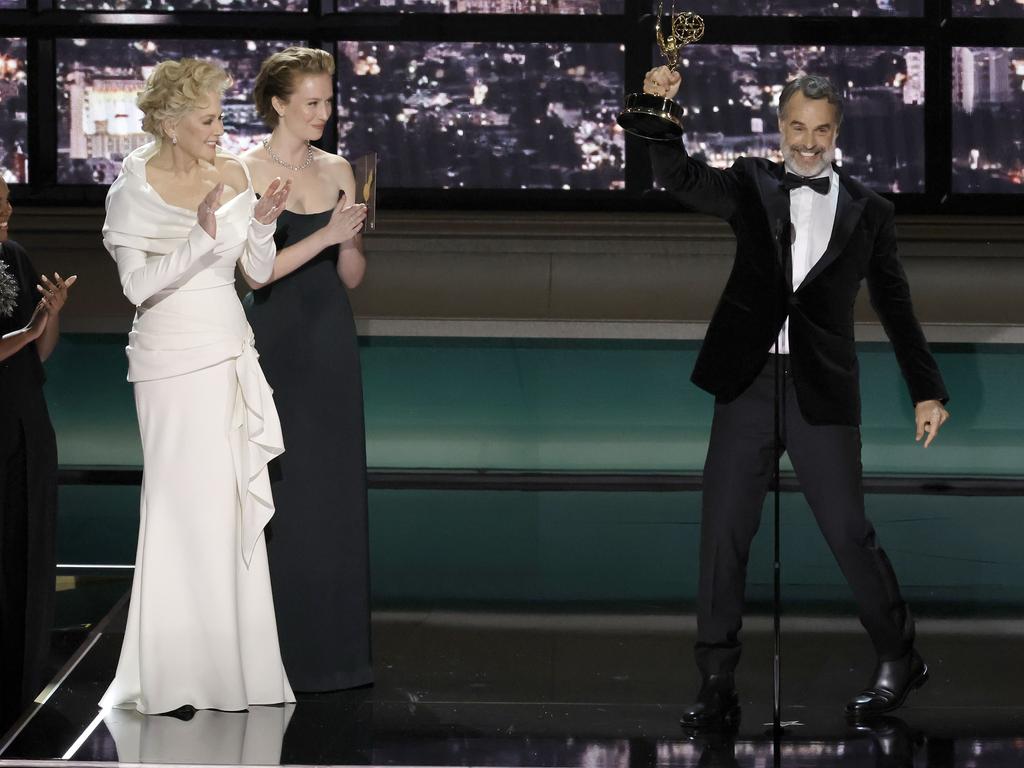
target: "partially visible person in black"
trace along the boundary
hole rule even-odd
[[[43,671],[47,660],[55,584],[55,536],[57,451],[55,439],[43,393],[44,374],[42,364],[57,344],[59,333],[59,313],[76,276],[63,280],[56,273],[52,281],[44,275],[39,277],[23,248],[8,238],[8,224],[12,211],[7,184],[0,179],[0,735],[5,731],[41,689]]]
[[[914,647],[914,622],[901,596],[895,573],[865,513],[862,483],[859,376],[854,340],[854,303],[862,281],[867,281],[871,301],[892,343],[915,408],[916,438],[928,447],[947,418],[947,390],[913,311],[908,284],[897,253],[893,204],[846,175],[832,163],[842,115],[842,97],[825,77],[803,76],[788,82],[779,98],[782,164],[742,157],[728,170],[716,170],[687,155],[680,141],[649,144],[655,174],[667,190],[691,208],[728,221],[738,242],[733,268],[709,326],[691,380],[717,398],[704,471],[696,657],[703,679],[697,701],[682,717],[684,726],[720,726],[739,718],[739,706],[732,675],[739,659],[747,559],[771,478],[775,447],[774,370],[781,369],[781,450],[788,452],[814,516],[850,587],[879,660],[871,683],[845,705],[849,717],[868,717],[899,708],[912,690],[927,681],[928,668]],[[647,73],[645,91],[670,98],[679,91],[680,75],[662,66]]]

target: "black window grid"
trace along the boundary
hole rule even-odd
[[[625,47],[624,80],[627,92],[639,89],[646,70],[658,64],[652,50],[654,18],[650,1],[623,0],[623,14],[583,16],[569,15],[334,12],[334,0],[309,0],[308,12],[247,11],[243,12],[192,11],[161,13],[68,11],[57,9],[55,0],[27,0],[25,9],[0,11],[0,35],[26,39],[29,83],[28,146],[31,171],[29,183],[11,185],[14,202],[38,205],[101,205],[107,187],[57,183],[57,135],[56,40],[63,38],[169,39],[243,38],[256,40],[299,39],[333,52],[336,41],[543,42],[619,43]],[[1024,19],[953,18],[951,0],[928,0],[922,17],[810,17],[706,16],[705,44],[888,45],[920,46],[925,52],[925,192],[893,195],[899,213],[1014,215],[1020,211],[1020,198],[1013,194],[955,194],[952,190],[952,51],[958,47],[1015,47],[1024,37]],[[627,136],[625,191],[381,189],[381,207],[413,209],[669,210],[675,205],[653,187],[644,141]],[[321,141],[325,148],[337,147],[337,123],[331,120]]]

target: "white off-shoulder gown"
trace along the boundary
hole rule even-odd
[[[260,367],[251,332],[234,288],[235,263],[257,282],[270,278],[275,252],[272,225],[262,225],[251,218],[256,198],[251,186],[218,209],[216,240],[197,225],[195,212],[166,204],[146,181],[145,164],[157,149],[150,143],[130,154],[108,195],[103,243],[116,261],[125,295],[138,307],[128,344],[129,380],[133,383],[144,457],[138,548],[127,626],[115,677],[100,705],[133,708],[142,713],[161,713],[189,705],[198,709],[241,710],[253,705],[295,701],[280,656],[263,529],[274,513],[267,464],[285,449],[272,393]]]

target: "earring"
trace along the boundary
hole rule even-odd
[[[172,138],[172,145],[177,145],[178,141],[176,135],[172,135],[171,140]]]

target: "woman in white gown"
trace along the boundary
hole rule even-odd
[[[245,168],[232,155],[218,151],[217,140],[222,133],[221,96],[229,80],[223,70],[205,61],[164,61],[155,68],[137,102],[145,117],[143,127],[157,139],[129,154],[107,197],[103,243],[116,261],[124,293],[137,308],[127,351],[143,447],[144,467],[138,548],[127,626],[115,678],[100,705],[134,708],[143,713],[162,713],[188,706],[198,709],[243,710],[252,705],[295,701],[280,656],[263,530],[274,510],[266,464],[284,450],[272,393],[260,368],[251,332],[233,286],[236,262],[256,282],[269,279],[276,251],[272,237],[290,186],[275,180],[258,202]]]

